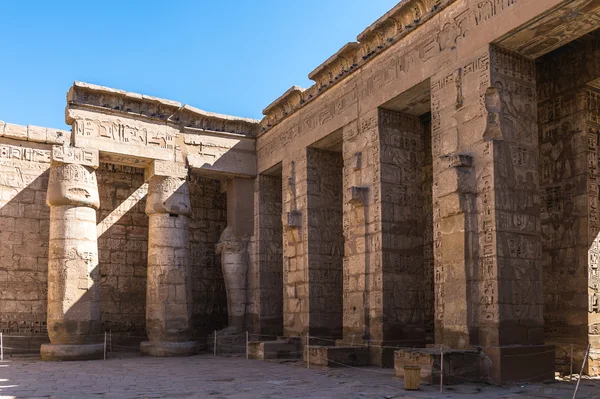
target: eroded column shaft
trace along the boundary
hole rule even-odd
[[[195,352],[195,343],[191,342],[191,272],[189,258],[189,217],[191,210],[188,185],[185,178],[156,175],[149,178],[149,187],[146,205],[146,212],[149,216],[148,257],[146,320],[146,328],[149,342],[142,342],[141,349],[143,354],[158,356],[166,356],[191,354]]]
[[[100,311],[100,290],[98,278],[98,251],[96,227],[96,211],[99,206],[99,199],[95,168],[98,164],[98,153],[77,149],[54,147],[53,152],[53,163],[51,168],[47,196],[47,202],[50,207],[47,326],[51,344],[42,345],[41,355],[44,360],[75,360],[97,358],[102,355],[102,342]],[[84,164],[64,163],[72,154],[79,151]]]

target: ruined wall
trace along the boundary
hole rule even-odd
[[[226,193],[222,193],[220,181],[199,176],[192,173],[189,177],[189,186],[192,215],[190,219],[190,247],[192,274],[192,324],[195,338],[203,340],[209,332],[227,326],[227,302],[220,260],[220,255],[216,255],[215,248],[221,234],[227,225],[227,206]]]
[[[250,324],[254,333],[280,336],[283,332],[283,229],[281,217],[282,213],[282,177],[281,173],[273,175],[258,175],[255,182],[255,199],[254,203],[255,231],[253,244],[254,252],[253,258],[255,262],[251,265],[249,277],[252,282],[248,286],[255,288],[250,294],[254,305],[250,315]]]
[[[102,326],[105,331],[110,331],[117,336],[133,336],[140,339],[145,336],[145,315],[148,236],[148,218],[145,212],[147,185],[144,181],[144,169],[101,163],[96,172],[101,207],[97,210],[101,314]]]
[[[343,309],[342,298],[343,294],[342,275],[344,252],[342,188],[342,154],[309,148],[307,152],[307,172],[308,246],[308,267],[310,327],[310,333],[317,336],[342,337],[342,315]]]

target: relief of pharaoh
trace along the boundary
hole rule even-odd
[[[248,266],[247,243],[236,236],[232,227],[228,226],[222,233],[216,247],[216,253],[221,255],[221,262],[226,290],[228,314],[228,327],[225,331],[231,333],[236,333],[243,332],[245,327],[245,318],[247,299],[247,282]]]

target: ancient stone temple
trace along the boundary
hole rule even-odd
[[[136,341],[142,354],[154,356],[187,355],[204,350],[208,335],[250,333],[258,356],[267,357],[267,347],[302,349],[307,361],[325,365],[345,361],[389,367],[418,363],[434,377],[444,348],[444,368],[455,377],[494,382],[551,379],[574,351],[576,371],[584,362],[587,374],[600,375],[600,215],[599,211],[600,57],[600,0],[404,0],[308,75],[315,83],[309,88],[292,87],[265,109],[262,121],[209,113],[178,102],[77,82],[68,91],[66,117],[72,131],[0,123],[0,322],[5,341],[40,349],[43,359],[92,359],[102,357],[104,331]]]

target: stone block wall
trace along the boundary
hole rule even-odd
[[[311,335],[342,338],[343,292],[342,274],[344,253],[342,186],[343,159],[341,153],[308,148],[307,153],[307,169],[308,253],[309,313],[310,331]]]
[[[96,172],[100,201],[100,207],[97,212],[100,285],[101,317],[103,329],[119,336],[134,336],[140,339],[145,335],[145,316],[148,233],[148,218],[145,212],[147,185],[144,181],[144,169],[102,163]]]
[[[47,340],[46,315],[47,281],[49,227],[49,209],[45,203],[50,163],[50,147],[42,144],[0,138],[0,329],[5,336],[19,336],[19,338],[5,338],[4,345],[25,350],[39,350],[39,344]],[[0,122],[0,131],[4,128]]]
[[[418,117],[388,110],[379,109],[380,159],[381,168],[379,177],[381,190],[380,204],[381,230],[381,240],[374,249],[381,255],[381,274],[374,282],[383,294],[383,320],[377,322],[387,321],[383,327],[383,340],[397,341],[425,341],[425,324],[433,321],[433,312],[432,296],[425,292],[433,288],[425,285],[424,250],[424,235],[426,230],[424,217],[423,186],[424,126]]]
[[[600,225],[598,206],[598,177],[600,120],[598,103],[600,91],[596,82],[600,75],[597,58],[600,53],[598,34],[592,34],[582,38],[541,58],[537,65],[538,78],[540,169],[541,222],[543,247],[542,256],[544,272],[544,318],[545,334],[549,342],[558,346],[557,362],[568,364],[572,343],[575,351],[575,367],[579,369],[588,342],[592,344],[592,352],[600,346],[600,308],[598,297],[600,290],[600,246],[598,236]],[[589,373],[594,374],[600,373],[600,357],[592,355],[588,360]]]
[[[221,234],[227,225],[227,204],[226,193],[221,192],[221,185],[220,181],[199,176],[192,173],[189,178],[189,187],[192,212],[190,219],[190,250],[192,273],[192,323],[195,339],[205,340],[207,334],[216,329],[221,329],[227,325],[227,305],[225,289],[221,267],[220,256],[216,255],[215,248]]]

